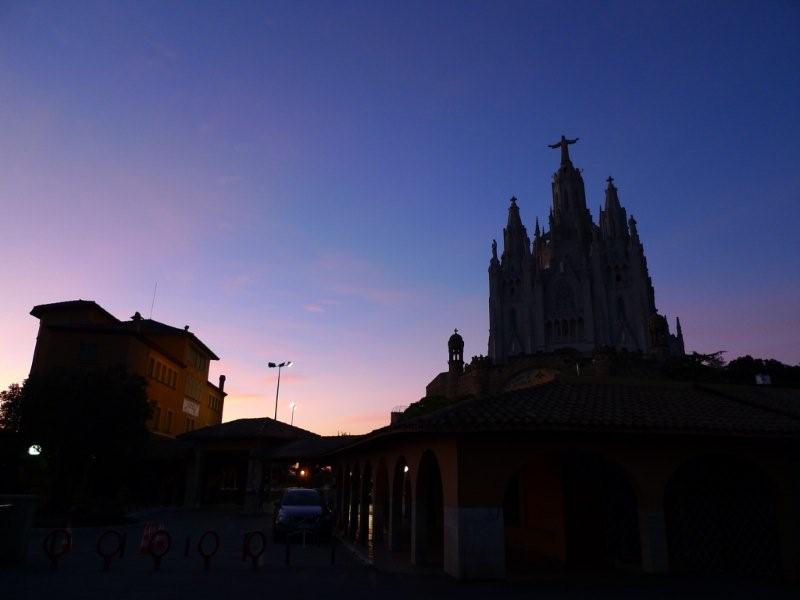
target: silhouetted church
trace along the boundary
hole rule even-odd
[[[665,318],[657,313],[652,283],[634,218],[628,219],[611,176],[605,192],[605,207],[600,209],[599,225],[595,224],[587,207],[582,174],[570,161],[568,145],[577,142],[563,137],[551,147],[561,149],[561,160],[552,182],[552,202],[548,231],[541,231],[537,218],[532,244],[521,220],[516,198],[512,198],[504,231],[502,255],[498,258],[497,245],[494,241],[489,269],[490,297],[489,301],[490,329],[488,355],[495,364],[501,364],[511,356],[568,347],[581,351],[591,351],[598,347],[606,346],[621,350],[681,354],[685,349],[679,320],[674,335],[670,334]]]

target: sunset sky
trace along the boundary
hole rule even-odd
[[[558,153],[545,147],[563,134],[581,139],[571,150],[573,162],[584,170],[589,206],[596,221],[606,177],[614,175],[622,203],[638,222],[661,313],[682,320],[687,348],[800,362],[800,7],[797,2],[143,2],[46,2],[0,1],[0,198],[3,254],[0,263],[0,388],[24,380],[30,367],[38,321],[27,313],[36,304],[79,298],[95,300],[120,318],[149,313],[155,283],[159,284],[152,318],[180,327],[186,324],[221,357],[211,371],[228,377],[224,420],[272,414],[276,374],[265,367],[268,360],[297,361],[282,377],[280,416],[288,421],[290,400],[298,403],[294,424],[322,433],[360,433],[386,424],[391,407],[417,401],[431,377],[447,367],[446,341],[455,326],[464,334],[466,357],[486,353],[488,333],[488,263],[492,238],[502,239],[509,197],[516,195],[528,229],[537,215],[546,221]]]

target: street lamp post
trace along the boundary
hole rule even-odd
[[[295,402],[291,402],[290,404],[291,410],[291,418],[290,425],[294,426],[293,425],[293,420],[294,412],[296,407],[296,403]]]
[[[281,369],[284,367],[289,367],[294,363],[291,361],[286,361],[279,363],[269,362],[268,365],[269,368],[278,368],[278,378],[277,383],[275,403],[274,420],[277,420],[278,396],[279,398],[280,381]]]

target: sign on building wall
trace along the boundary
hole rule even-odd
[[[183,412],[194,417],[198,417],[200,405],[196,402],[188,398],[184,398],[183,405]]]

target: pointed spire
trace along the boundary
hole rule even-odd
[[[539,238],[541,233],[540,231],[540,227],[538,219],[538,217],[536,217],[535,224],[535,230],[534,234],[535,236],[535,240]]]
[[[509,230],[517,230],[523,227],[518,206],[516,197],[512,197],[510,201],[507,228]]]
[[[638,240],[637,222],[632,214],[628,222],[630,232],[630,236],[635,239]]]
[[[613,182],[614,181],[613,177],[609,176],[607,180],[608,184],[606,189],[605,198],[605,210],[608,211],[613,208],[616,209],[620,207],[617,190]]]
[[[685,344],[683,336],[682,329],[679,317],[676,317],[676,337],[678,342],[679,350],[681,354],[685,354]]]

